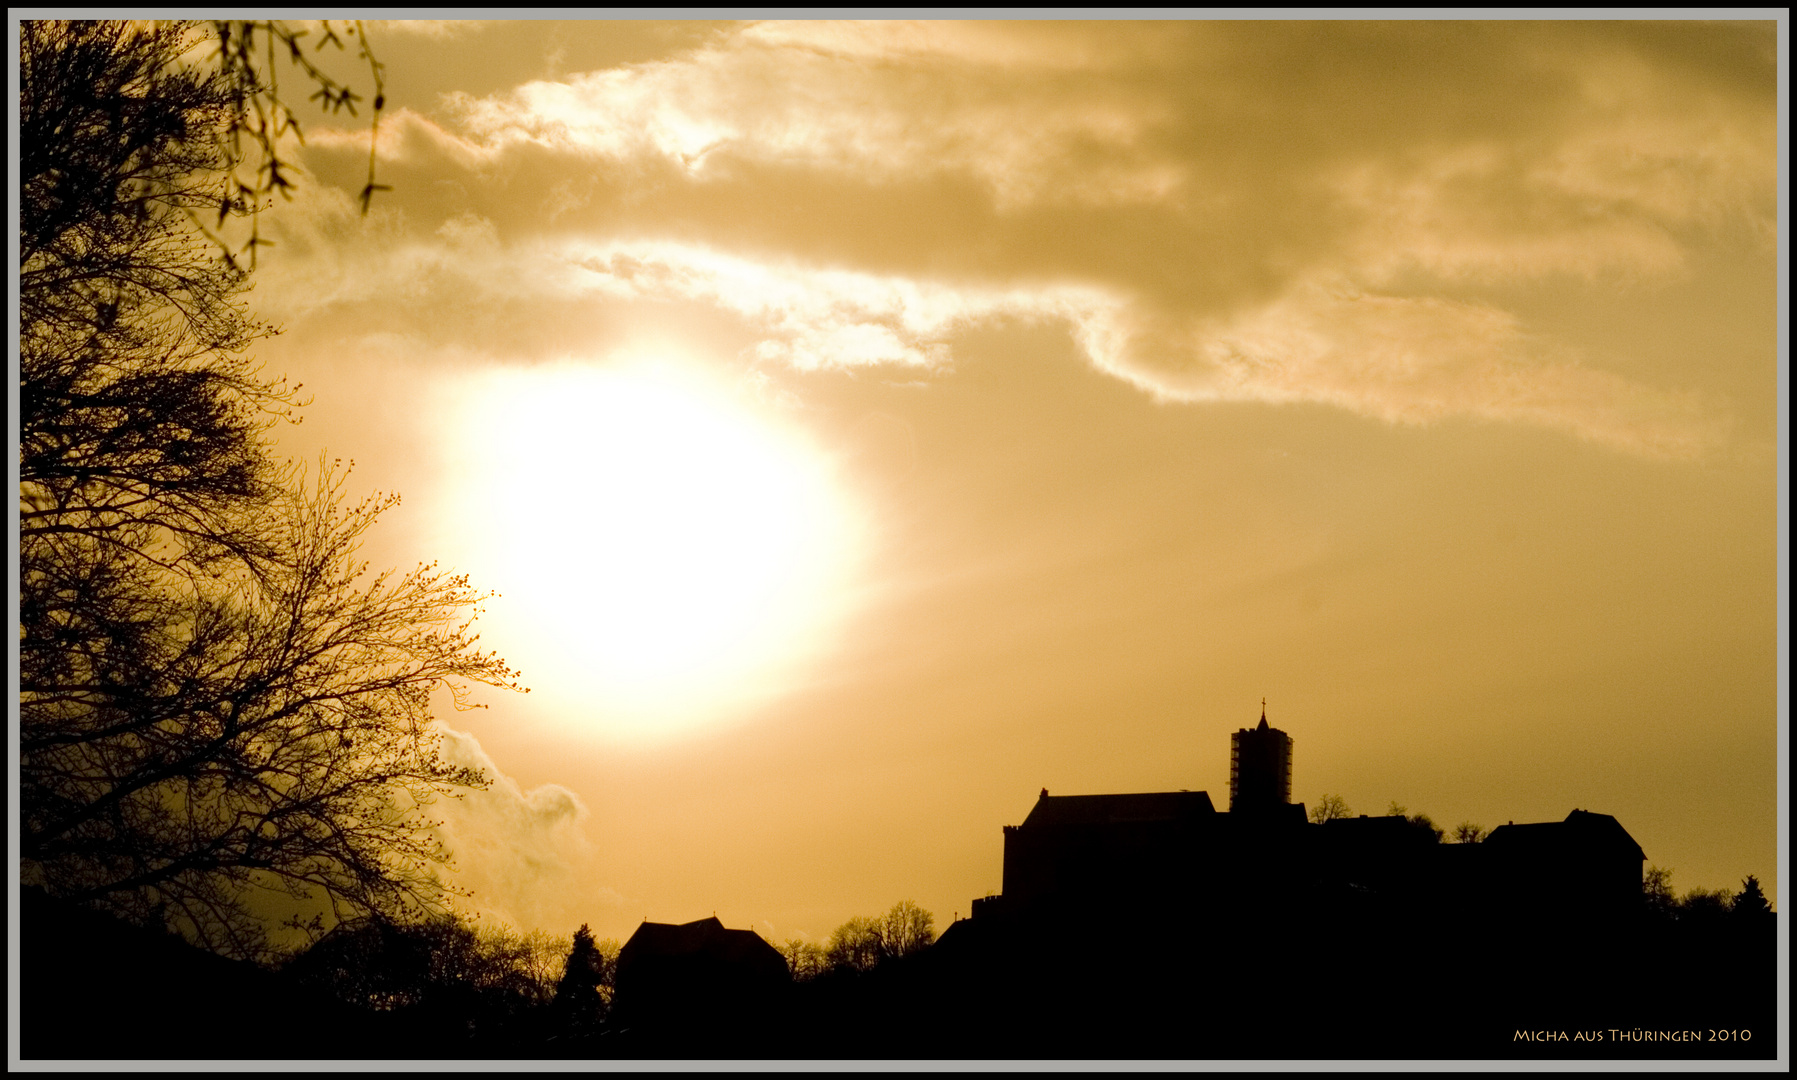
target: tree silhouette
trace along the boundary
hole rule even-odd
[[[253,202],[276,192],[290,196],[292,164],[280,158],[279,141],[288,131],[298,133],[301,125],[290,103],[280,90],[278,56],[286,59],[291,69],[298,69],[310,93],[307,100],[318,102],[323,113],[334,115],[345,110],[355,117],[359,100],[370,104],[370,147],[366,182],[358,197],[365,215],[373,195],[388,186],[375,183],[376,151],[380,115],[385,106],[383,65],[376,59],[361,21],[320,20],[314,54],[330,46],[346,52],[345,37],[355,43],[358,59],[366,64],[371,84],[368,96],[333,77],[307,55],[303,41],[312,31],[280,20],[213,20],[209,25],[217,45],[213,60],[242,105],[228,130],[230,166],[226,172],[235,195]],[[264,242],[254,230],[245,246],[254,261],[256,248]],[[250,171],[247,179],[239,171],[245,165]]]
[[[872,971],[882,960],[881,923],[878,918],[854,917],[837,927],[825,949],[826,963],[833,970],[863,973]]]
[[[478,652],[469,625],[483,598],[465,579],[424,564],[408,574],[372,574],[354,557],[361,538],[395,497],[345,504],[345,469],[322,461],[310,480],[270,457],[266,431],[299,404],[285,382],[263,378],[242,352],[267,331],[237,303],[248,279],[194,230],[193,212],[244,213],[245,200],[224,182],[220,142],[244,103],[241,83],[177,62],[189,40],[183,27],[29,21],[21,25],[20,522],[20,855],[23,880],[142,922],[166,921],[219,952],[266,956],[271,942],[249,903],[257,889],[279,889],[346,920],[372,914],[406,922],[440,909],[449,895],[435,870],[448,857],[423,810],[434,798],[484,784],[481,774],[443,761],[430,708],[431,691],[447,687],[459,707],[475,682],[517,689],[515,674],[495,654]]]
[[[1309,812],[1309,820],[1317,825],[1332,820],[1349,818],[1353,816],[1351,809],[1340,795],[1324,795]]]
[[[283,975],[303,987],[321,990],[349,1006],[375,1013],[402,1014],[412,1026],[424,1025],[439,1034],[462,1038],[500,1034],[516,1026],[524,1016],[550,1003],[550,989],[535,970],[529,938],[507,930],[483,928],[457,917],[438,917],[403,925],[373,918],[343,923],[283,967]]]
[[[779,947],[796,982],[805,982],[824,974],[830,966],[825,949],[816,943],[793,938],[786,941]]]
[[[1695,928],[1709,928],[1722,925],[1729,915],[1733,899],[1732,894],[1726,889],[1714,890],[1698,887],[1688,891],[1678,905],[1678,918],[1680,922]]]
[[[1421,835],[1426,836],[1432,844],[1442,842],[1446,834],[1441,828],[1437,827],[1426,813],[1420,812],[1409,814],[1407,808],[1393,800],[1388,804],[1388,816],[1402,816]]]
[[[1419,833],[1427,836],[1431,843],[1441,843],[1445,835],[1444,830],[1437,826],[1427,814],[1422,812],[1418,812],[1407,817],[1407,822]]]
[[[609,960],[599,948],[587,924],[582,924],[575,932],[561,978],[555,989],[554,1006],[559,1025],[564,1031],[577,1036],[593,1034],[604,1016],[608,1003],[601,991],[601,985],[609,986],[608,969],[615,964],[615,951]]]
[[[913,901],[904,900],[895,904],[880,921],[880,948],[883,959],[894,959],[915,954],[929,947],[935,939],[932,914],[922,909]]]
[[[1474,844],[1482,842],[1488,834],[1488,830],[1481,826],[1470,822],[1463,822],[1455,828],[1452,835],[1454,843],[1469,844]]]
[[[124,198],[124,206],[157,217],[173,214],[184,220],[183,242],[203,240],[230,270],[242,272],[237,256],[247,252],[253,268],[258,248],[270,243],[259,236],[259,213],[274,193],[290,196],[297,168],[279,152],[283,137],[300,132],[299,118],[281,89],[278,56],[286,59],[325,114],[356,113],[359,100],[370,104],[368,179],[360,195],[365,214],[374,193],[388,188],[375,182],[375,146],[384,99],[382,70],[360,22],[320,21],[312,53],[352,41],[369,74],[368,94],[359,93],[314,62],[303,46],[312,29],[274,20],[161,21],[147,24],[96,20],[29,20],[21,23],[21,84],[35,87],[30,104],[22,109],[20,139],[24,177],[47,175],[33,154],[61,154],[77,169],[61,174],[58,218],[65,223],[92,219],[93,204]],[[229,218],[245,216],[250,222],[249,237],[239,246],[219,231]],[[33,232],[22,229],[22,262],[38,251]],[[33,205],[34,193],[22,192],[24,203]],[[98,259],[79,260],[98,268]]]
[[[516,962],[532,988],[530,992],[534,999],[546,1004],[553,1002],[557,986],[565,971],[565,962],[568,949],[561,937],[542,930],[533,930],[526,932],[505,929],[492,932],[492,936],[508,953],[516,956]]]
[[[933,915],[909,900],[898,901],[884,916],[853,918],[837,927],[823,953],[824,965],[829,969],[862,973],[870,972],[884,962],[915,954],[927,948],[934,940]],[[797,975],[796,960],[789,954],[789,964]]]
[[[1678,906],[1676,895],[1671,884],[1672,869],[1649,865],[1643,872],[1642,894],[1644,906],[1651,917],[1668,922],[1676,919]]]
[[[1771,905],[1765,896],[1756,876],[1750,875],[1744,879],[1741,891],[1734,896],[1730,911],[1731,917],[1739,921],[1763,921],[1764,917],[1771,914]]]

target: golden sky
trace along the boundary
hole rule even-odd
[[[258,354],[316,397],[282,452],[355,458],[357,484],[405,494],[367,553],[379,565],[438,558],[493,590],[481,640],[523,670],[529,697],[484,693],[487,711],[445,714],[452,752],[495,773],[495,787],[446,812],[461,877],[483,910],[523,924],[625,937],[638,921],[718,917],[776,940],[812,935],[911,897],[946,921],[1000,885],[1001,826],[1022,820],[1042,786],[1061,794],[1203,788],[1226,804],[1229,732],[1267,716],[1294,737],[1294,799],[1338,793],[1359,813],[1400,803],[1441,823],[1559,820],[1576,807],[1615,815],[1681,890],[1759,877],[1777,899],[1778,388],[1776,31],[1766,23],[720,23],[380,24],[370,29],[388,78],[373,212],[358,216],[367,130],[346,117],[306,127],[307,186],[269,216],[253,305],[287,331]]]

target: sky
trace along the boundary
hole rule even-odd
[[[372,23],[385,81],[372,210],[358,213],[369,153],[366,120],[304,113],[303,186],[267,214],[252,306],[285,330],[256,354],[313,396],[303,424],[277,433],[282,455],[354,459],[352,489],[403,494],[365,549],[377,566],[437,559],[494,592],[477,627],[532,693],[477,692],[482,711],[440,710],[448,756],[486,768],[495,784],[441,811],[459,882],[490,919],[625,939],[638,922],[718,918],[771,939],[825,939],[838,923],[912,898],[945,924],[1001,885],[1002,837],[1045,787],[1058,794],[1196,789],[1227,805],[1229,733],[1266,717],[1294,738],[1294,800],[1340,794],[1356,812],[1425,811],[1441,826],[1560,820],[1575,808],[1614,814],[1678,889],[1779,885],[1779,372],[1777,32],[1775,23],[912,23]]]

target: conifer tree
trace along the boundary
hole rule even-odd
[[[575,933],[562,976],[556,988],[554,1009],[564,1031],[572,1035],[587,1035],[595,1030],[605,1011],[605,1002],[599,988],[605,980],[606,962],[587,924],[582,924]]]
[[[1755,875],[1749,875],[1744,879],[1742,890],[1733,899],[1730,913],[1733,918],[1741,922],[1757,921],[1770,914],[1771,908]]]

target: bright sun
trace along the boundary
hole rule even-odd
[[[843,577],[855,545],[852,517],[825,455],[802,437],[769,421],[717,383],[667,363],[641,362],[600,366],[564,365],[487,373],[462,387],[455,473],[448,499],[458,535],[451,540],[478,583],[503,593],[482,620],[483,646],[493,642],[525,674],[534,696],[548,695],[610,734],[645,734],[689,728],[765,693],[817,644],[840,605]]]

